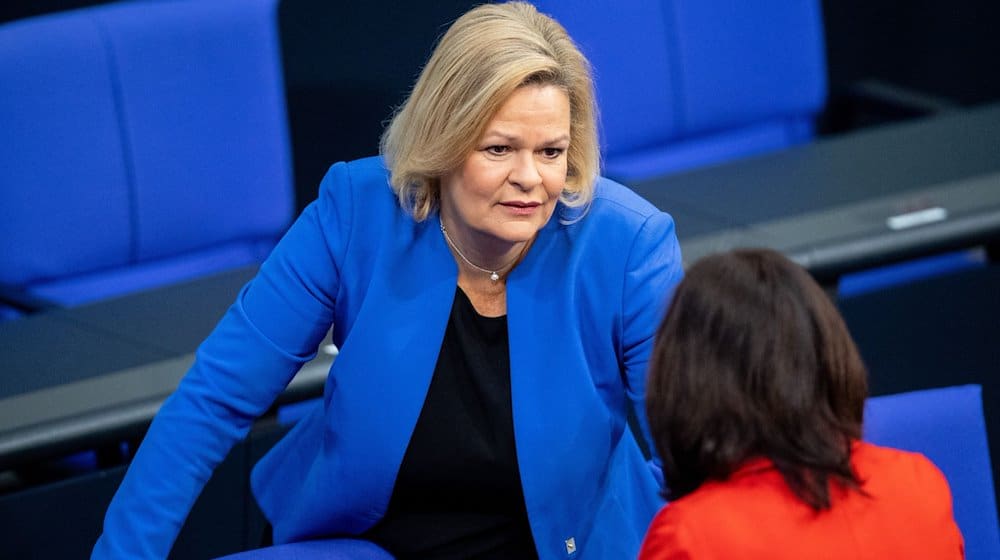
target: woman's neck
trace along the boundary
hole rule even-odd
[[[516,266],[523,257],[532,241],[513,242],[507,241],[462,227],[452,227],[450,220],[441,219],[441,230],[446,242],[461,270],[468,271],[473,277],[479,274],[489,277],[495,282],[500,277],[505,277],[508,272]]]

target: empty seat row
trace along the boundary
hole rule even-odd
[[[29,308],[39,300],[74,305],[261,261],[292,218],[294,207],[291,162],[275,0],[231,1],[130,2],[110,4],[27,19],[0,26],[0,170],[0,292],[6,296],[6,310]]]

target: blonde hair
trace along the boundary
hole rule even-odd
[[[480,5],[457,19],[443,36],[420,75],[409,97],[396,113],[381,139],[380,150],[391,173],[390,182],[402,206],[419,222],[438,207],[440,196],[440,177],[460,167],[502,105],[517,88],[527,85],[553,85],[565,91],[569,98],[571,118],[570,145],[567,151],[567,179],[560,200],[569,207],[587,206],[593,198],[594,183],[599,170],[599,148],[596,124],[597,112],[589,63],[559,23],[524,2]]]

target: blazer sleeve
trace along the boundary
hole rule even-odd
[[[208,338],[198,348],[193,366],[157,414],[106,513],[103,532],[92,553],[92,558],[166,558],[192,505],[215,468],[236,442],[247,434],[255,418],[266,411],[304,362],[313,358],[332,321],[344,255],[350,243],[353,191],[347,166],[339,164],[331,168],[321,185],[319,198],[303,212],[269,256],[254,279],[245,286]]]
[[[657,212],[648,217],[634,239],[627,261],[622,302],[622,353],[624,365],[626,393],[632,405],[641,431],[651,452],[655,455],[645,411],[645,402],[647,367],[655,335],[674,290],[683,276],[683,264],[672,218],[667,213]],[[653,463],[654,471],[660,471],[658,462]],[[656,472],[657,476],[662,484],[662,472]]]

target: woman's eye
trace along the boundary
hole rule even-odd
[[[486,148],[487,152],[493,155],[503,155],[509,152],[510,148],[508,146],[496,145],[494,146],[490,146]]]
[[[543,155],[547,158],[554,159],[560,156],[565,150],[561,148],[545,148],[543,151]]]

